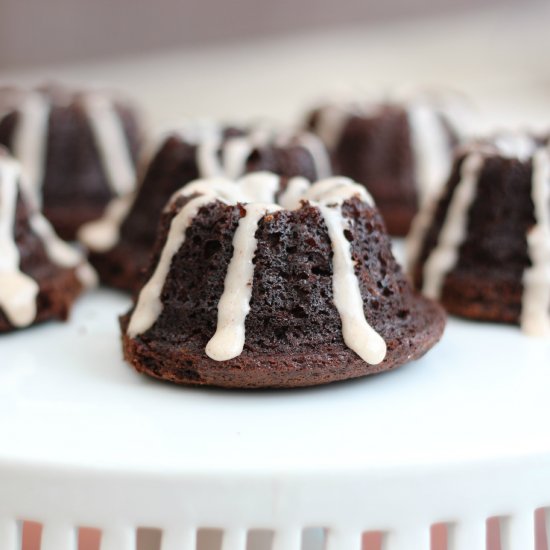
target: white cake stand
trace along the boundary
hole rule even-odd
[[[19,519],[42,522],[42,550],[76,550],[75,528],[85,526],[102,529],[102,550],[129,550],[135,548],[136,528],[162,529],[162,550],[192,550],[203,528],[223,531],[223,550],[245,550],[248,531],[266,530],[273,542],[261,548],[297,550],[303,547],[303,531],[322,527],[328,550],[360,550],[364,532],[382,531],[386,550],[429,550],[431,525],[450,523],[449,540],[455,550],[485,549],[485,521],[494,516],[508,519],[502,529],[503,549],[528,550],[534,548],[533,511],[550,504],[550,342],[525,338],[517,328],[485,325],[452,320],[441,343],[420,361],[385,375],[306,390],[267,392],[240,392],[180,388],[138,375],[122,361],[116,316],[126,310],[130,301],[122,295],[100,289],[81,300],[69,325],[55,323],[0,337],[0,550],[20,549]]]

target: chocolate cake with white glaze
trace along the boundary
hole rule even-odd
[[[136,195],[112,202],[103,218],[82,228],[79,234],[81,240],[90,252],[90,260],[99,272],[102,282],[106,285],[125,290],[134,291],[141,285],[143,273],[154,245],[158,223],[162,210],[173,193],[189,182],[202,177],[219,177],[236,178],[246,173],[257,171],[270,171],[285,177],[302,176],[312,180],[329,175],[330,163],[323,145],[315,136],[302,132],[294,133],[275,131],[264,127],[240,128],[202,121],[189,123],[180,129],[168,132],[152,148],[153,152],[145,167],[143,180]]]
[[[548,138],[520,132],[496,135],[493,139],[474,142],[464,147],[456,159],[450,178],[439,201],[421,213],[409,240],[409,265],[415,285],[431,298],[440,300],[450,313],[477,320],[518,324],[529,334],[550,336],[550,151]]]
[[[308,115],[306,127],[318,135],[331,153],[334,173],[344,175],[367,185],[385,221],[390,235],[405,236],[416,212],[444,183],[451,165],[453,149],[459,141],[462,132],[446,103],[431,96],[423,96],[404,100],[392,99],[377,101],[356,101],[327,103],[315,109]]]
[[[39,213],[28,199],[21,178],[21,166],[0,147],[0,333],[22,328],[51,319],[65,320],[68,316],[74,300],[87,287],[95,284],[95,273],[80,253],[59,239],[46,219]]]
[[[334,178],[311,184],[304,178],[285,179],[269,173],[255,173],[235,182],[219,179],[194,181],[173,196],[162,216],[155,250],[145,281],[130,312],[120,319],[125,359],[139,372],[176,383],[237,388],[273,388],[309,386],[373,374],[392,369],[422,356],[441,338],[446,318],[439,305],[415,293],[392,255],[390,242],[381,217],[364,187],[344,178]]]
[[[126,100],[106,91],[74,90],[59,86],[47,86],[34,89],[0,87],[0,144],[5,145],[21,163],[35,200],[61,237],[70,240],[74,239],[78,228],[84,223],[102,216],[106,206],[113,198],[123,196],[133,191],[136,181],[135,168],[142,138],[139,119],[135,108]]]

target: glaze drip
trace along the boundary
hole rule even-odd
[[[536,336],[550,336],[550,150],[542,149],[535,153],[533,160],[532,195],[536,224],[529,231],[527,235],[528,251],[532,266],[524,271],[523,280],[524,290],[521,317],[521,326],[526,333]]]
[[[15,242],[14,229],[17,201],[19,192],[18,185],[18,180],[20,176],[20,168],[15,162],[9,159],[1,158],[0,163],[0,307],[14,327],[22,327],[30,325],[36,317],[36,300],[39,290],[38,284],[31,278],[22,272],[19,267],[20,258],[18,249]]]
[[[18,121],[13,140],[13,154],[21,163],[23,172],[31,188],[31,197],[39,206],[42,202],[42,195],[41,191],[44,178],[44,173],[46,158],[46,148],[49,118],[51,107],[45,96],[37,92],[30,92],[24,95],[18,109]]]
[[[221,179],[199,180],[186,186],[175,194],[168,207],[181,197],[191,198],[171,221],[167,239],[153,274],[140,293],[129,323],[128,335],[134,338],[152,327],[162,312],[161,294],[174,256],[183,244],[186,231],[201,207],[216,201],[231,204],[244,203],[245,214],[240,220],[233,238],[233,253],[225,279],[223,293],[218,304],[217,330],[206,346],[205,353],[215,361],[224,361],[232,359],[242,354],[245,340],[245,324],[250,305],[254,275],[254,256],[257,246],[256,234],[259,224],[267,214],[286,208],[300,208],[302,201],[308,201],[319,209],[326,223],[333,254],[333,285],[335,306],[341,318],[344,343],[365,361],[372,364],[379,364],[386,356],[386,343],[366,320],[351,247],[345,236],[349,224],[342,212],[342,203],[355,196],[372,206],[372,199],[363,186],[358,185],[346,178],[333,178],[320,181],[312,185],[302,178],[291,178],[277,205],[264,199],[274,197],[280,188],[279,178],[270,173],[255,173],[235,182]]]
[[[441,229],[437,245],[428,258],[424,267],[424,281],[422,290],[425,295],[436,300],[440,297],[445,277],[457,264],[459,249],[466,237],[467,226],[469,209],[475,199],[479,176],[483,166],[483,157],[478,154],[471,154],[464,159],[461,169],[461,179],[454,192],[449,208],[448,215]]]
[[[88,119],[95,137],[95,141],[110,188],[114,195],[120,197],[130,193],[135,189],[136,177],[134,165],[121,121],[112,100],[102,95],[90,93],[84,97],[84,107],[88,115]]]
[[[20,270],[20,257],[14,234],[18,196],[27,201],[29,210],[29,224],[32,231],[40,240],[50,261],[62,268],[73,268],[83,287],[93,286],[97,281],[95,273],[79,252],[58,238],[48,221],[29,202],[23,188],[20,184],[22,179],[21,167],[17,162],[0,151],[0,307],[14,327],[22,327],[30,325],[36,317],[37,311],[36,300],[40,289],[36,281]]]
[[[257,240],[255,236],[260,221],[267,214],[275,211],[281,208],[272,204],[252,203],[245,206],[245,215],[240,220],[233,239],[233,255],[229,264],[224,284],[224,290],[218,305],[218,316],[216,332],[207,345],[205,351],[208,356],[217,361],[223,361],[233,359],[242,353],[245,341],[245,321],[250,309],[250,303],[254,273],[254,266],[253,261],[257,245]]]

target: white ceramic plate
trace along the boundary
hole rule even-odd
[[[122,361],[117,316],[130,306],[127,296],[100,289],[81,299],[69,324],[53,323],[0,337],[0,461],[130,470],[174,472],[211,471],[303,471],[314,465],[333,469],[455,462],[549,453],[548,422],[550,415],[550,341],[527,338],[515,327],[480,324],[451,319],[442,342],[422,359],[387,374],[305,390],[258,392],[227,391],[178,387],[140,376]]]

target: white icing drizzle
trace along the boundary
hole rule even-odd
[[[508,158],[517,158],[520,160],[524,161],[532,157],[537,147],[536,141],[530,135],[520,132],[506,132],[498,135],[494,140],[494,145],[499,155]]]
[[[27,189],[21,184],[24,179],[20,163],[9,157],[0,155],[0,306],[14,327],[22,327],[30,325],[36,317],[37,311],[36,299],[39,292],[39,285],[30,277],[21,271],[19,265],[20,257],[14,234],[14,229],[18,195],[22,192],[22,197],[27,203],[29,214],[28,218],[30,229],[41,241],[48,259],[61,268],[72,268],[83,287],[87,288],[97,284],[97,275],[80,252],[58,238],[49,222],[41,214],[29,200]]]
[[[257,245],[257,240],[255,236],[260,220],[267,214],[281,208],[273,204],[253,203],[245,206],[246,214],[240,220],[233,238],[233,255],[230,261],[224,284],[224,290],[218,305],[218,313],[217,328],[215,333],[208,343],[205,349],[206,354],[215,361],[226,361],[236,357],[242,353],[245,341],[245,321],[250,309],[250,303],[254,273],[254,266],[253,261]]]
[[[346,200],[358,195],[360,199],[371,206],[374,206],[374,201],[372,197],[368,192],[365,187],[356,183],[348,177],[337,176],[323,180],[317,182],[310,187],[304,195],[304,199],[319,202],[326,204],[340,204]]]
[[[255,173],[235,182],[221,179],[197,180],[184,187],[172,197],[169,206],[180,197],[194,197],[174,216],[158,263],[151,278],[142,289],[128,326],[128,335],[133,338],[151,328],[163,310],[161,295],[173,258],[184,242],[186,231],[201,207],[216,200],[231,204],[245,203],[246,215],[241,218],[233,238],[233,253],[225,279],[223,294],[218,304],[218,321],[216,331],[206,347],[206,355],[217,361],[229,360],[241,354],[244,346],[246,317],[249,311],[254,273],[253,259],[257,247],[256,232],[260,221],[268,213],[281,210],[281,206],[264,200],[272,201],[280,184],[278,177],[268,173]],[[312,185],[301,177],[291,179],[281,202],[298,209],[302,200],[310,201],[319,208],[327,226],[333,251],[333,285],[335,305],[342,321],[343,338],[347,346],[354,351],[364,360],[372,364],[379,364],[386,356],[386,344],[377,332],[372,329],[366,320],[350,244],[345,237],[345,231],[349,226],[342,213],[342,203],[355,196],[373,206],[372,199],[363,186],[355,184],[347,178],[338,177],[320,181]],[[297,196],[300,189],[303,196]]]
[[[30,325],[36,317],[36,300],[39,290],[39,286],[32,278],[21,272],[19,266],[20,258],[18,249],[15,242],[14,229],[18,190],[17,180],[20,176],[20,168],[14,160],[1,158],[0,163],[0,307],[14,327],[22,327]]]
[[[283,208],[291,210],[296,209],[300,206],[300,203],[304,198],[311,185],[311,184],[306,178],[300,177],[295,177],[290,179],[287,183],[286,189],[279,196],[278,202]]]
[[[423,293],[433,299],[439,299],[445,277],[457,264],[459,249],[466,237],[469,210],[475,197],[480,173],[484,163],[484,157],[476,152],[464,157],[461,168],[461,179],[454,191],[448,210],[446,219],[441,229],[437,245],[428,257],[424,266],[423,279]]]
[[[275,203],[276,195],[280,187],[280,178],[275,174],[268,172],[255,172],[242,177],[239,181],[239,187],[247,198],[247,201],[263,203]]]
[[[254,146],[251,140],[246,137],[235,137],[228,140],[223,147],[223,168],[222,172],[224,176],[230,179],[235,179],[239,177],[244,173],[246,166],[246,162],[253,150]]]
[[[205,178],[214,178],[223,177],[223,169],[218,157],[218,154],[221,142],[221,138],[216,139],[208,139],[198,145],[196,153],[196,160],[200,177]]]
[[[522,300],[521,323],[522,329],[528,334],[536,336],[550,336],[550,153],[548,149],[540,149],[533,157],[532,196],[536,224],[529,231],[527,235],[528,251],[532,266],[524,271],[523,282],[524,287]]]
[[[327,226],[333,252],[333,288],[334,302],[341,319],[343,336],[345,344],[368,363],[376,365],[383,361],[386,355],[387,349],[385,341],[368,323],[364,315],[363,304],[358,281],[355,272],[351,246],[345,236],[344,231],[349,227],[342,214],[340,204],[336,208],[319,204],[318,207]]]
[[[313,161],[317,179],[319,180],[329,178],[332,174],[331,165],[327,149],[319,138],[313,134],[307,133],[301,133],[298,137],[298,141],[299,145],[308,151]]]
[[[128,331],[129,337],[134,337],[150,329],[159,316],[162,310],[161,293],[173,258],[184,242],[186,231],[199,211],[201,207],[213,201],[216,196],[212,193],[207,193],[190,200],[172,220],[167,239],[162,251],[160,259],[152,276],[141,291],[133,314],[130,320]]]
[[[78,231],[78,239],[88,248],[96,252],[105,252],[113,248],[119,240],[120,230],[123,221],[126,217],[135,199],[135,193],[131,193],[122,197],[118,197],[112,200],[108,205],[102,217],[96,220],[84,224]]]
[[[77,277],[84,288],[88,288],[96,286],[98,281],[97,274],[79,251],[58,237],[48,220],[37,211],[30,213],[29,222],[30,226],[33,231],[41,240],[49,259],[55,264],[63,268],[75,268],[75,272]]]
[[[350,109],[343,105],[329,104],[319,109],[317,113],[317,119],[315,125],[315,131],[321,140],[331,152],[335,149],[339,142],[346,123],[350,115]]]
[[[41,191],[44,177],[49,116],[51,108],[49,102],[45,96],[38,92],[28,92],[23,94],[17,109],[19,117],[13,136],[13,154],[21,163],[25,181],[29,183],[30,198],[36,206],[42,204],[42,195]]]
[[[442,187],[449,172],[452,160],[452,153],[447,132],[437,111],[423,103],[410,105],[408,112],[408,119],[411,130],[411,141],[414,158],[415,176],[418,192],[420,208]]]
[[[222,128],[218,127],[218,132],[210,131],[204,134],[197,144],[196,160],[201,178],[222,177],[233,179],[240,177],[245,171],[248,158],[255,148],[263,146],[269,142],[270,134],[265,128],[257,128],[250,131],[245,135],[230,137],[224,141]]]
[[[134,165],[126,136],[119,116],[110,98],[98,93],[89,93],[84,97],[83,104],[95,137],[95,142],[101,158],[111,190],[118,197],[132,192],[135,188],[136,176]]]

